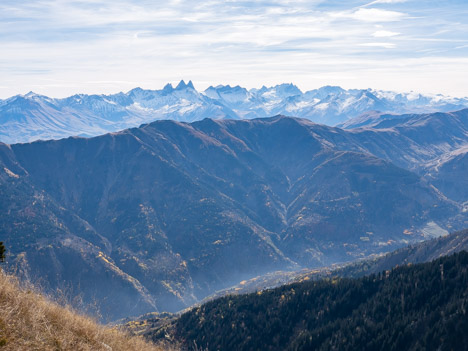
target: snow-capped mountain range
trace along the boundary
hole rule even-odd
[[[286,84],[249,90],[239,86],[232,87],[228,85],[211,86],[204,91],[197,91],[190,80],[187,84],[183,80],[174,88],[170,83],[160,90],[147,90],[136,88],[128,92],[109,95],[90,95],[80,94],[61,99],[51,98],[33,93],[19,95],[0,101],[0,142],[11,143],[28,142],[39,139],[57,139],[70,136],[94,136],[133,127],[159,119],[168,119],[186,122],[191,122],[205,118],[222,119],[247,119],[272,116],[279,114],[304,118],[323,124],[334,126],[371,111],[396,114],[430,112],[439,111],[443,112],[452,111],[468,107],[468,98],[454,98],[441,95],[428,96],[415,93],[398,93],[374,90],[344,89],[333,86],[327,86],[317,89],[303,92],[294,84]]]

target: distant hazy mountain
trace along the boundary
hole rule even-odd
[[[305,119],[278,117],[249,120],[205,120],[188,124],[174,121],[159,121],[133,129],[92,138],[77,138],[10,145],[0,144],[0,240],[4,241],[9,251],[8,266],[17,268],[23,276],[79,294],[87,301],[97,301],[104,316],[113,319],[155,310],[177,310],[221,289],[246,279],[276,270],[323,266],[389,250],[466,227],[467,213],[465,199],[459,199],[433,186],[427,174],[435,161],[463,149],[468,143],[468,110],[447,114],[418,115],[391,127],[345,130],[315,124]]]
[[[62,99],[56,99],[31,93],[17,96],[4,100],[0,100],[0,141],[7,143],[29,142],[40,139],[57,139],[70,136],[94,136],[138,126],[144,123],[165,119],[188,122],[209,118],[216,119],[247,119],[270,116],[280,114],[304,118],[331,126],[372,111],[397,114],[443,111],[452,111],[468,107],[468,100],[441,96],[425,96],[413,93],[403,94],[370,90],[345,89],[328,86],[302,93],[294,84],[282,84],[274,87],[248,90],[241,87],[222,86],[210,87],[203,92],[198,92],[191,82],[187,83],[182,81],[174,88],[170,83],[161,90],[145,90],[137,88],[125,93],[110,95],[87,95],[81,94]]]

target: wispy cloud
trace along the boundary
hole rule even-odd
[[[371,8],[361,8],[345,16],[349,16],[349,17],[360,21],[377,23],[388,22],[393,22],[400,21],[406,17],[406,14],[401,12]]]
[[[404,3],[408,1],[406,0],[376,0],[368,4],[367,5],[367,6],[371,6],[377,4],[391,4]]]
[[[403,91],[408,84],[415,90],[431,89],[453,94],[460,90],[458,80],[468,80],[468,68],[449,64],[449,60],[467,56],[468,26],[465,22],[468,5],[460,0],[448,0],[442,4],[435,1],[423,2],[390,0],[335,2],[290,0],[262,1],[213,1],[175,0],[167,2],[140,0],[37,0],[23,1],[3,0],[0,4],[0,74],[2,81],[0,96],[4,97],[29,91],[33,85],[41,93],[58,96],[79,92],[107,92],[130,89],[137,85],[149,88],[159,88],[169,81],[191,79],[201,87],[221,83],[241,84],[248,87],[294,81],[304,89],[326,84],[337,84],[352,87],[399,87]],[[434,74],[434,84],[416,78],[416,73],[424,69]],[[453,84],[441,85],[437,74],[444,72]]]
[[[392,43],[382,42],[372,42],[368,43],[363,43],[358,45],[362,46],[373,47],[378,47],[382,48],[391,49],[396,47],[396,44]]]
[[[394,32],[385,30],[378,30],[372,34],[372,36],[377,38],[392,37],[402,34],[398,32]]]

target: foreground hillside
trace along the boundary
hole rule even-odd
[[[466,331],[468,327],[467,309],[468,297],[468,252],[463,252],[422,264],[403,266],[392,270],[358,279],[331,279],[314,282],[298,283],[247,295],[229,296],[215,300],[184,314],[170,326],[153,334],[154,341],[169,334],[189,346],[196,345],[212,350],[401,350],[464,350],[468,342]]]
[[[9,250],[8,265],[19,269],[20,276],[47,283],[52,290],[65,284],[72,294],[80,294],[88,304],[96,300],[105,319],[112,320],[139,315],[152,311],[176,311],[187,307],[216,291],[269,272],[321,267],[391,250],[466,227],[468,213],[463,198],[449,198],[424,177],[428,164],[468,145],[468,110],[447,114],[418,115],[389,127],[348,131],[316,124],[306,120],[278,116],[271,118],[237,121],[216,121],[208,119],[190,124],[171,121],[160,121],[125,131],[89,139],[78,138],[10,145],[0,144],[0,238]],[[441,179],[449,170],[431,171],[431,179]],[[450,182],[458,184],[455,176]]]
[[[148,343],[137,337],[130,337],[119,331],[99,325],[87,317],[78,315],[69,309],[58,306],[37,293],[20,288],[17,281],[14,277],[6,275],[0,271],[0,350],[68,350],[73,351],[80,350],[127,351],[131,350],[140,351],[159,351],[163,349]]]

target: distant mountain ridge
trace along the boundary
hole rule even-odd
[[[163,120],[120,132],[92,138],[71,138],[12,145],[0,144],[0,238],[9,248],[9,265],[19,270],[22,276],[40,279],[54,288],[61,287],[80,293],[86,301],[98,301],[103,315],[110,320],[157,310],[179,310],[219,290],[267,272],[326,266],[389,250],[466,227],[468,210],[465,201],[435,187],[430,181],[442,178],[452,168],[440,167],[437,172],[432,167],[436,161],[465,148],[468,143],[468,109],[454,113],[419,115],[388,128],[371,128],[347,130],[316,124],[308,120],[281,116],[249,120],[205,120],[189,123]],[[451,183],[463,187],[455,176]]]
[[[187,122],[192,122],[206,118],[219,119],[247,119],[270,116],[280,114],[303,118],[333,126],[372,111],[394,114],[432,112],[440,111],[444,112],[458,110],[468,106],[468,99],[445,97],[441,95],[429,96],[412,93],[403,94],[367,89],[363,90],[355,89],[346,90],[339,87],[327,86],[314,90],[303,92],[293,84],[283,84],[272,87],[248,90],[239,86],[222,85],[208,88],[202,92],[197,91],[191,81],[187,83],[182,81],[174,88],[170,83],[160,90],[147,90],[136,88],[128,92],[109,95],[93,95],[79,94],[61,99],[57,99],[31,93],[16,96],[0,101],[0,141],[7,143],[29,142],[40,139],[58,139],[70,136],[81,136],[90,137],[134,127],[157,120],[166,119]]]

